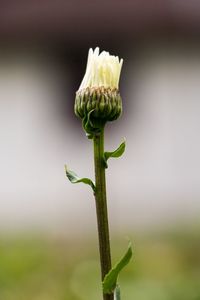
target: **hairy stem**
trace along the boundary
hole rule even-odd
[[[95,135],[93,139],[94,143],[94,154],[95,174],[96,188],[95,195],[96,205],[97,223],[98,227],[99,247],[100,257],[101,271],[101,275],[102,281],[107,273],[111,270],[111,258],[110,245],[109,234],[108,215],[107,208],[106,191],[105,168],[103,159],[104,151],[104,131],[102,128],[101,134]],[[103,294],[103,300],[114,300],[114,294]]]

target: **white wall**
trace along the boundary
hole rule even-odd
[[[110,161],[108,174],[108,188],[109,208],[113,230],[124,231],[125,227],[136,229],[175,224],[180,221],[193,222],[198,219],[200,212],[200,154],[200,141],[199,137],[200,125],[200,56],[191,52],[183,55],[172,51],[169,56],[167,51],[147,49],[132,60],[125,59],[127,73],[121,75],[126,77],[125,101],[127,101],[122,118],[115,123],[108,125],[106,135],[107,150],[117,147],[124,136],[127,141],[127,150],[123,158]],[[18,55],[11,60],[2,58],[0,62],[0,201],[0,229],[47,229],[53,232],[58,230],[69,233],[74,229],[79,232],[91,231],[96,226],[93,196],[88,187],[81,184],[72,186],[65,178],[63,165],[66,163],[81,176],[93,177],[92,144],[85,137],[81,127],[76,127],[66,115],[66,125],[60,117],[59,99],[69,101],[69,112],[72,108],[69,99],[69,90],[71,82],[70,71],[68,75],[54,62],[35,57],[25,57]]]

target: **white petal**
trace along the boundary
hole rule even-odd
[[[119,57],[117,56],[110,55],[109,52],[103,51],[100,53],[99,47],[96,47],[94,51],[91,47],[89,50],[88,57],[85,75],[79,88],[79,90],[84,89],[88,87],[94,87],[98,88],[98,87],[102,86],[113,89],[116,88],[118,89],[119,82],[123,59],[119,59]]]

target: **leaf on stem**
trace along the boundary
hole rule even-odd
[[[108,273],[104,278],[103,283],[103,291],[105,294],[109,294],[113,292],[116,287],[117,281],[118,276],[120,272],[129,262],[132,256],[132,247],[130,242],[127,250],[123,257],[120,260]],[[120,299],[119,296],[118,299]]]
[[[104,158],[105,168],[109,167],[108,166],[107,162],[109,158],[117,158],[123,155],[123,154],[125,150],[126,145],[125,140],[124,140],[117,149],[112,152],[104,152]]]
[[[66,165],[65,164],[65,169],[66,175],[70,182],[73,183],[78,183],[82,182],[83,183],[91,186],[94,192],[95,192],[95,185],[93,181],[91,179],[87,178],[82,178],[78,177],[78,175],[72,171],[68,169]]]

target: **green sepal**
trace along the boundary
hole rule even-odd
[[[85,184],[90,185],[94,192],[95,192],[96,188],[94,183],[91,179],[87,178],[82,178],[78,177],[78,175],[72,171],[68,169],[66,165],[65,164],[65,169],[66,175],[70,182],[73,183],[80,183],[80,182]]]
[[[117,279],[120,272],[129,262],[132,256],[132,247],[130,242],[127,250],[125,254],[120,260],[105,276],[102,285],[103,283],[103,293],[107,294],[111,294],[115,289],[117,284]]]
[[[104,160],[105,168],[108,168],[108,166],[107,162],[109,158],[117,158],[123,155],[123,154],[125,150],[126,144],[125,140],[124,140],[117,149],[112,152],[104,152]]]

